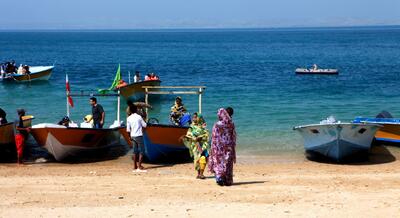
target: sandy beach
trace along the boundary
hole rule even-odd
[[[303,157],[289,158],[282,156],[240,156],[234,171],[234,185],[230,187],[218,187],[209,173],[207,180],[196,180],[191,164],[161,165],[145,165],[149,172],[139,174],[131,172],[131,161],[128,155],[112,160],[91,163],[69,164],[56,163],[28,164],[20,166],[13,164],[1,164],[0,169],[0,217],[136,217],[140,216],[153,217],[215,217],[219,216],[244,217],[398,217],[400,213],[400,154],[399,148],[387,147],[376,147],[370,156],[369,161],[349,164],[335,164],[310,161]]]

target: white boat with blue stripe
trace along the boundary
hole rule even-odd
[[[293,127],[304,137],[304,145],[306,152],[315,152],[334,160],[339,161],[358,153],[368,153],[375,134],[381,126],[376,124],[354,123],[340,123],[340,121],[331,123],[325,122],[321,122],[320,124],[316,124]]]

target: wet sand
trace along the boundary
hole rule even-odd
[[[129,155],[117,159],[91,163],[69,164],[56,163],[28,164],[21,166],[14,164],[0,164],[0,217],[136,217],[140,216],[153,217],[214,217],[219,216],[244,217],[398,217],[400,213],[400,149],[379,147],[371,153],[369,160],[356,163],[338,164],[310,161],[301,156],[294,157],[282,155],[266,156],[240,156],[234,170],[234,185],[230,187],[218,187],[211,176],[204,180],[197,180],[191,164],[161,165],[153,165],[145,164],[149,172],[139,174],[131,172],[131,161]]]

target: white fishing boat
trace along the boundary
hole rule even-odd
[[[375,134],[381,126],[376,124],[348,123],[343,123],[339,122],[322,122],[318,124],[307,125],[294,127],[294,129],[300,133],[304,139],[304,147],[307,152],[315,152],[332,159],[338,161],[342,160],[355,154],[364,152],[366,153],[370,150],[372,141],[374,138]]]
[[[309,68],[297,68],[295,71],[296,74],[319,74],[334,75],[339,73],[338,69],[320,69],[315,63],[312,68],[308,69]]]
[[[71,96],[79,97],[100,96],[106,96],[117,97],[117,119],[110,128],[98,129],[100,128],[88,128],[85,126],[78,127],[77,125],[72,125],[66,126],[54,124],[44,123],[32,126],[31,133],[39,145],[48,151],[58,161],[62,161],[70,157],[81,157],[85,158],[87,154],[91,154],[113,148],[123,146],[120,140],[122,131],[126,128],[122,127],[121,126],[119,110],[120,106],[120,94],[100,94],[86,93],[83,91],[74,94],[70,92],[68,78],[66,79],[67,87],[67,116],[68,118],[70,113],[69,107],[72,101]]]

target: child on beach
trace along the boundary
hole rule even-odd
[[[22,164],[23,163],[22,159],[23,157],[23,153],[25,145],[25,141],[27,138],[30,131],[30,128],[26,128],[23,123],[23,116],[25,116],[25,110],[23,109],[18,109],[17,112],[19,119],[16,123],[18,123],[16,126],[16,131],[15,139],[17,154],[17,162],[18,164]]]

